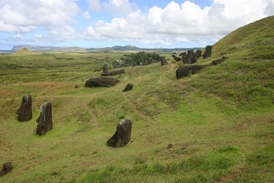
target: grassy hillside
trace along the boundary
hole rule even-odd
[[[197,74],[177,80],[175,76],[175,72],[179,64],[173,61],[171,55],[160,54],[167,57],[169,64],[161,67],[160,62],[145,66],[125,67],[125,74],[111,76],[121,81],[116,86],[104,88],[85,88],[84,83],[88,78],[100,76],[103,64],[120,58],[122,53],[99,54],[93,53],[46,54],[0,55],[0,112],[0,163],[11,161],[14,169],[8,174],[0,178],[0,182],[211,182],[272,182],[274,177],[274,106],[274,76],[273,71],[274,61],[271,55],[273,45],[266,41],[274,37],[273,25],[274,17],[269,17],[236,30],[214,45],[212,58],[198,60],[198,64],[207,64],[224,55],[230,58],[218,66],[206,68]],[[115,149],[107,146],[106,142],[114,133],[117,125],[124,117],[132,120],[132,132],[131,141],[124,147]],[[53,103],[53,129],[41,137],[35,134],[40,105],[47,100]],[[28,122],[18,122],[15,112],[20,107],[22,96],[27,93],[33,98],[33,119]],[[132,91],[122,92],[127,83],[133,83],[134,87]],[[255,50],[262,50],[259,54]],[[77,84],[81,88],[74,88]],[[256,44],[260,40],[260,45]]]

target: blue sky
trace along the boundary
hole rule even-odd
[[[203,47],[209,44],[213,44],[235,29],[260,19],[274,14],[274,0],[190,0],[188,1],[182,0],[80,0],[0,0],[0,50],[9,50],[15,45],[28,45],[51,46],[66,47],[75,46],[89,48],[98,48],[117,45],[132,45],[145,48],[156,48],[163,47],[167,48],[184,47]]]

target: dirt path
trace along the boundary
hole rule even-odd
[[[230,182],[234,177],[238,175],[243,171],[243,167],[240,167],[238,168],[233,172],[229,175],[222,178],[223,179],[215,183],[221,183]]]
[[[83,102],[83,108],[88,111],[90,115],[92,118],[90,121],[92,124],[92,125],[95,129],[99,128],[98,120],[97,116],[93,113],[91,108],[89,108],[87,100]]]
[[[123,91],[123,95],[125,99],[130,105],[133,109],[140,117],[145,119],[149,121],[154,121],[154,119],[149,117],[149,116],[146,115],[139,111],[136,107],[134,103],[132,103],[130,99],[126,96],[124,92]]]
[[[58,87],[63,85],[67,83],[65,82],[45,82],[39,83],[39,82],[36,84],[40,84],[41,85],[42,84],[47,86],[45,88],[36,94],[41,95],[44,93],[52,87],[54,87],[58,86]],[[31,83],[32,85],[36,83],[34,83]]]

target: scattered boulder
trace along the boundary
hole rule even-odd
[[[44,102],[40,107],[40,115],[36,121],[38,123],[36,131],[37,134],[41,136],[42,135],[51,130],[53,126],[52,119],[52,104],[49,102]]]
[[[2,168],[0,172],[0,177],[5,175],[11,171],[12,169],[12,163],[11,162],[8,162],[4,163]]]
[[[212,46],[208,45],[205,47],[205,53],[204,51],[203,57],[204,59],[207,58],[211,57]]]
[[[28,121],[32,119],[32,99],[30,95],[26,94],[22,97],[22,102],[20,107],[19,108],[16,112],[18,116],[18,120],[21,122]]]
[[[108,145],[115,148],[124,146],[125,145],[130,141],[132,125],[131,121],[128,119],[124,119],[117,125],[116,132],[114,134],[107,142]]]
[[[161,66],[168,64],[167,63],[167,61],[165,57],[163,55],[161,58]]]
[[[132,83],[128,83],[123,91],[124,92],[129,91],[133,89],[133,84]]]
[[[85,87],[101,87],[99,86],[107,87],[112,86],[119,82],[119,80],[112,78],[103,77],[99,78],[92,78],[86,81],[85,83]]]
[[[79,85],[75,85],[75,88],[80,88],[80,86]]]
[[[102,73],[101,76],[109,76],[121,74],[126,72],[124,71],[126,70],[122,69],[120,70],[113,71],[106,73]]]

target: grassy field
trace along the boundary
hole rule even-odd
[[[175,76],[176,69],[183,64],[174,61],[169,53],[159,53],[168,59],[168,65],[162,66],[159,62],[144,66],[124,67],[125,74],[111,76],[121,81],[113,87],[93,88],[84,87],[85,81],[92,77],[100,77],[104,62],[110,63],[124,55],[120,52],[106,53],[24,53],[0,55],[0,161],[0,165],[10,160],[14,168],[10,173],[0,178],[0,182],[71,182],[181,182],[185,183],[204,182],[216,183],[229,182],[274,182],[274,174],[274,66],[273,43],[274,33],[273,29],[274,21],[273,16],[234,31],[213,46],[212,58],[198,60],[198,64],[208,64],[224,55],[230,58],[218,66],[206,68],[197,74],[177,80]],[[114,133],[117,125],[124,117],[132,120],[132,130],[131,141],[124,147],[115,149],[107,146],[106,142]],[[53,129],[41,137],[35,134],[40,104],[49,100],[53,106]],[[33,119],[28,122],[18,122],[15,111],[19,108],[23,94],[31,94],[33,103]],[[134,87],[132,91],[122,92],[127,83],[133,83]],[[77,84],[81,88],[74,88]]]

